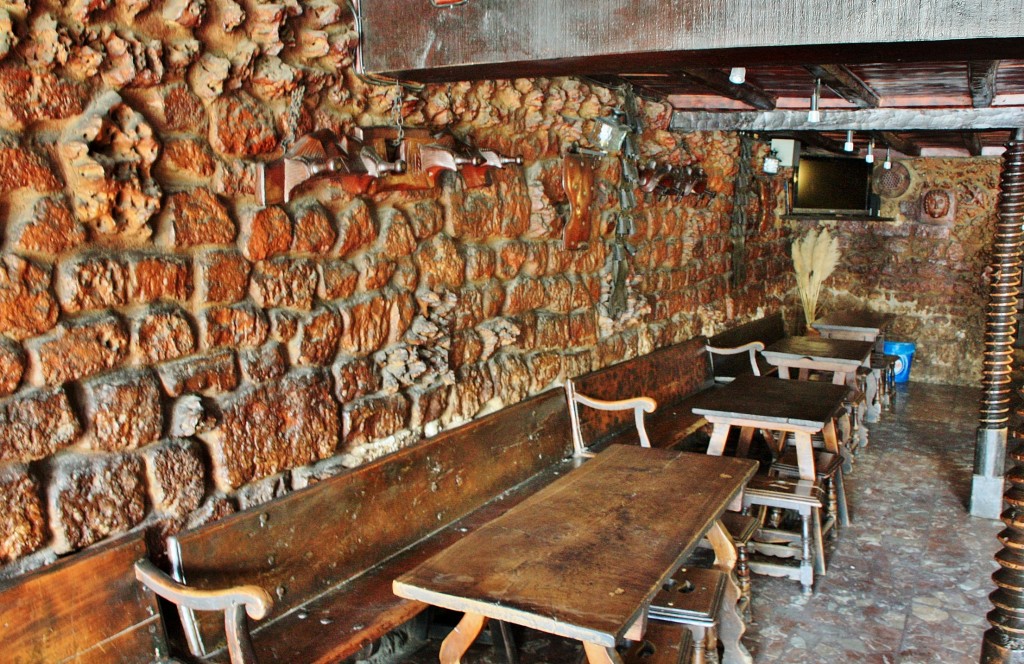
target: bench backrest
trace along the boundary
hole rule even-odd
[[[756,341],[761,341],[766,347],[786,336],[785,323],[782,314],[778,312],[723,331],[711,337],[708,341],[709,345],[722,348],[732,348]],[[712,358],[714,374],[721,377],[732,377],[751,373],[750,361],[747,354],[716,355]]]
[[[8,664],[73,662],[80,663],[98,662],[147,663],[169,655],[166,638],[159,616],[156,597],[135,580],[134,563],[148,554],[143,533],[135,533],[70,556],[42,569],[0,584],[0,660]]]
[[[705,349],[707,338],[699,336],[680,343],[658,349],[648,354],[589,373],[574,380],[576,391],[580,394],[603,400],[613,400],[639,396],[651,397],[658,402],[659,409],[682,400],[714,384],[711,362]],[[579,411],[581,433],[590,445],[634,425],[632,411],[604,411],[582,407]]]
[[[240,584],[255,584],[267,590],[276,602],[268,621],[334,586],[365,571],[571,454],[572,449],[568,411],[562,390],[554,389],[426,440],[365,465],[225,519],[172,537],[169,546],[176,573],[189,585],[199,588],[218,588]],[[192,618],[207,653],[224,643],[221,615],[196,612]]]

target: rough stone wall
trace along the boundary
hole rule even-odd
[[[819,316],[838,307],[862,306],[898,314],[888,338],[917,344],[910,377],[913,381],[978,386],[981,378],[985,308],[988,300],[987,268],[991,260],[992,241],[997,215],[1001,160],[997,158],[919,158],[899,161],[907,170],[910,185],[898,196],[882,197],[881,216],[895,218],[894,222],[854,221],[826,222],[839,237],[842,256],[839,268],[827,282],[819,306]],[[815,222],[792,222],[794,234],[803,232]],[[800,311],[795,289],[787,299]],[[929,193],[948,192],[948,196]]]
[[[600,161],[594,210],[604,240],[568,253],[559,241],[566,198],[560,180],[563,151],[621,100],[616,92],[572,79],[495,81],[436,86],[417,94],[363,84],[350,70],[355,35],[343,1],[264,3],[247,0],[0,1],[0,503],[0,576],[12,575],[140,525],[168,533],[246,508],[559,383],[564,379],[775,307],[786,285],[785,231],[772,214],[763,215],[748,243],[748,280],[739,288],[729,287],[731,198],[738,152],[737,137],[718,134],[675,136],[667,132],[668,108],[645,102],[644,156],[696,162],[706,169],[715,198],[705,208],[685,200],[641,201],[627,313],[614,320],[605,316],[618,161]],[[524,157],[525,165],[495,172],[492,185],[470,190],[450,174],[433,190],[354,197],[329,181],[314,183],[287,206],[258,207],[256,164],[278,157],[297,135],[316,129],[392,124],[396,106],[408,126],[445,125],[485,146]]]

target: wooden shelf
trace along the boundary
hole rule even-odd
[[[792,220],[796,221],[805,220],[855,221],[870,222],[891,222],[897,220],[893,217],[887,217],[866,215],[850,214],[810,213],[803,213],[795,214],[794,213],[782,215],[782,220]]]

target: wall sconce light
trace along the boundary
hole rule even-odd
[[[778,174],[781,163],[776,151],[772,150],[765,158],[763,164],[763,172],[767,174]]]
[[[887,146],[886,149],[886,157],[882,167],[886,170],[890,170],[892,166],[891,157],[891,147]]]
[[[819,108],[820,89],[821,83],[820,79],[815,79],[815,82],[810,101],[810,109],[808,113],[807,120],[810,123],[816,123],[820,121],[821,115],[818,106]]]
[[[873,138],[868,144],[866,153],[865,157],[865,161],[869,164],[874,164],[874,156],[873,152],[874,144]]]
[[[846,140],[843,147],[844,151],[851,153],[854,151],[853,130],[848,130],[846,134]]]
[[[618,122],[611,118],[603,117],[597,117],[596,122],[595,129],[591,137],[591,143],[596,146],[602,151],[609,154],[615,154],[619,152],[627,135],[631,130],[629,126]]]
[[[745,67],[733,67],[730,72],[729,77],[730,82],[736,85],[741,85],[745,83],[746,71]]]

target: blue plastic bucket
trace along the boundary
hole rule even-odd
[[[899,383],[903,383],[909,380],[911,365],[916,349],[916,345],[911,342],[904,342],[886,341],[884,344],[884,353],[897,356],[897,358],[894,369],[895,373],[895,382]]]

